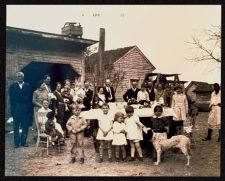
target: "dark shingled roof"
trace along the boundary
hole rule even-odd
[[[203,93],[212,92],[213,90],[213,86],[214,85],[203,82],[197,82],[197,88],[193,90],[193,92],[198,93]]]
[[[119,48],[117,49],[105,51],[103,54],[103,65],[110,65],[112,64],[124,55],[133,48],[136,46],[131,46],[129,47]],[[85,61],[87,67],[90,67],[87,65],[93,65],[97,63],[98,57],[98,53],[95,53],[93,54],[88,57],[87,56],[86,63]]]

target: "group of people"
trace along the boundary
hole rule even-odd
[[[162,107],[164,106],[173,108],[177,119],[174,123],[175,131],[173,134],[182,134],[183,122],[187,120],[188,110],[188,101],[184,92],[184,88],[182,84],[153,84],[152,80],[141,85],[141,89],[138,88],[138,82],[134,80],[131,84],[131,88],[124,93],[123,98],[127,103],[125,110],[126,116],[122,112],[118,112],[114,115],[108,114],[109,110],[108,102],[115,102],[115,92],[108,78],[105,82],[105,86],[99,87],[97,93],[94,92],[89,82],[85,80],[83,88],[81,83],[73,83],[69,80],[65,80],[63,85],[57,81],[55,90],[53,92],[50,87],[51,77],[47,74],[39,84],[37,89],[32,93],[29,84],[24,82],[24,74],[21,72],[17,72],[17,81],[10,86],[9,92],[11,112],[14,120],[14,148],[22,146],[28,147],[26,141],[28,133],[28,129],[31,124],[28,120],[28,116],[37,112],[47,112],[47,119],[45,125],[46,133],[60,140],[63,144],[66,137],[70,138],[72,143],[71,154],[71,164],[76,161],[76,153],[77,151],[80,163],[84,163],[83,148],[83,141],[84,131],[88,126],[87,120],[80,116],[81,111],[87,111],[93,108],[102,108],[102,114],[98,120],[98,129],[96,137],[100,145],[99,150],[100,158],[99,162],[103,162],[103,155],[104,145],[107,145],[108,155],[109,161],[112,161],[112,144],[115,148],[116,160],[119,160],[120,149],[122,153],[122,160],[126,161],[126,152],[125,145],[129,142],[130,147],[131,161],[135,160],[135,151],[137,151],[140,160],[142,160],[142,151],[140,146],[140,142],[143,138],[142,131],[147,132],[149,128],[146,128],[140,121],[138,116],[134,115],[134,110],[131,104],[140,104],[147,107],[151,107],[156,101],[158,104],[154,109],[154,116],[151,118],[153,123],[151,128],[155,132],[168,133],[168,121],[161,116],[163,111]],[[212,94],[210,107],[209,124],[208,136],[204,140],[211,140],[212,129],[214,129],[213,125],[217,124],[217,129],[220,129],[220,111],[221,107],[220,100],[220,88],[219,84],[214,84],[214,91]],[[196,110],[195,101],[189,103],[194,110]],[[22,128],[22,135],[19,134],[19,128]],[[28,98],[32,97],[32,101]]]
[[[110,102],[115,102],[115,92],[111,84],[109,79],[106,80],[104,87],[99,87],[96,95],[91,87],[89,80],[84,82],[84,88],[80,82],[72,82],[68,79],[64,81],[64,84],[57,82],[55,90],[53,92],[50,86],[51,81],[51,77],[49,75],[45,75],[42,80],[38,82],[37,89],[33,93],[31,87],[28,83],[24,82],[24,72],[18,72],[16,76],[17,76],[17,81],[10,86],[9,91],[10,105],[12,116],[14,120],[14,147],[17,148],[21,146],[29,146],[26,142],[29,126],[35,127],[35,118],[37,112],[45,112],[47,113],[51,111],[54,112],[54,116],[56,121],[62,128],[64,137],[69,137],[69,134],[66,125],[69,119],[72,115],[72,107],[75,105],[79,105],[82,111],[86,111],[92,108],[96,108],[101,107],[103,103]],[[19,132],[20,127],[22,129],[22,133],[21,138]],[[52,114],[49,114],[52,120]],[[34,119],[31,119],[33,115]]]
[[[99,158],[98,162],[101,163],[104,161],[104,147],[106,146],[108,154],[108,161],[112,163],[112,146],[116,147],[115,148],[115,162],[124,161],[136,161],[135,152],[139,153],[138,154],[138,159],[143,162],[143,158],[142,149],[139,142],[143,140],[143,130],[146,134],[149,129],[151,129],[155,132],[160,133],[166,133],[166,126],[168,126],[166,118],[162,117],[162,113],[163,111],[162,106],[159,105],[154,108],[154,115],[152,119],[153,124],[152,128],[145,127],[140,121],[138,116],[134,114],[134,109],[130,104],[125,107],[126,116],[123,112],[117,112],[113,115],[109,113],[109,107],[108,103],[103,103],[102,107],[101,105],[102,112],[99,116],[98,122],[99,126],[96,139],[100,142],[99,153]],[[73,114],[67,123],[67,127],[71,135],[72,146],[71,151],[71,159],[70,163],[74,163],[78,159],[81,164],[85,163],[84,162],[84,150],[83,146],[84,134],[84,130],[87,126],[86,120],[80,116],[81,108],[77,105],[73,107]],[[127,155],[126,146],[129,142],[130,148],[130,160],[127,159]],[[122,157],[120,159],[120,153]]]
[[[123,99],[131,105],[134,104],[140,104],[146,107],[149,107],[156,102],[161,105],[167,107],[172,107],[176,115],[177,119],[174,123],[173,127],[172,129],[176,132],[172,134],[176,134],[178,131],[179,133],[178,134],[182,133],[183,122],[187,120],[188,110],[189,112],[188,105],[188,101],[186,96],[184,92],[184,89],[183,84],[166,84],[164,85],[160,83],[154,85],[152,81],[149,81],[144,84],[141,85],[141,89],[140,90],[137,86],[137,82],[134,81],[131,88],[127,90],[125,94],[123,95]]]

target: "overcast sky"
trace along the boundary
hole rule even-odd
[[[53,6],[39,5],[34,6],[26,5],[11,5],[7,7],[7,26],[10,26],[47,32],[61,34],[61,29],[65,22],[79,22],[83,27],[83,38],[99,40],[99,28],[105,28],[106,36],[105,46],[106,50],[119,48],[129,46],[137,45],[156,68],[155,72],[168,73],[180,73],[181,80],[190,80],[203,81],[212,83],[221,81],[221,73],[220,64],[208,62],[202,63],[195,63],[187,60],[186,58],[192,56],[193,51],[190,50],[190,46],[184,41],[190,41],[192,35],[200,33],[204,29],[208,29],[215,25],[221,25],[221,5],[179,5],[175,6],[157,5],[147,5],[141,6],[133,5],[125,6],[111,5],[107,6],[103,5],[96,5],[92,6],[88,5],[51,5]]]

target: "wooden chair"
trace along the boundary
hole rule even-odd
[[[47,156],[49,153],[49,149],[48,151],[49,145],[51,142],[51,136],[45,133],[45,124],[47,120],[47,116],[46,118],[47,113],[45,112],[36,112],[35,115],[35,119],[37,130],[38,135],[37,136],[36,150],[36,152],[40,142],[46,144],[47,152]],[[59,140],[57,143],[57,144],[59,152],[61,151],[60,144]]]

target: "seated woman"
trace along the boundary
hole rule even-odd
[[[147,91],[146,92],[146,88],[144,84],[141,85],[141,90],[138,92],[137,97],[137,102],[142,105],[148,105],[150,101],[149,99],[149,95]]]
[[[104,93],[104,91],[103,87],[99,87],[98,89],[98,93],[94,96],[94,103],[93,107],[96,108],[101,108],[104,103],[108,102],[108,101]]]

